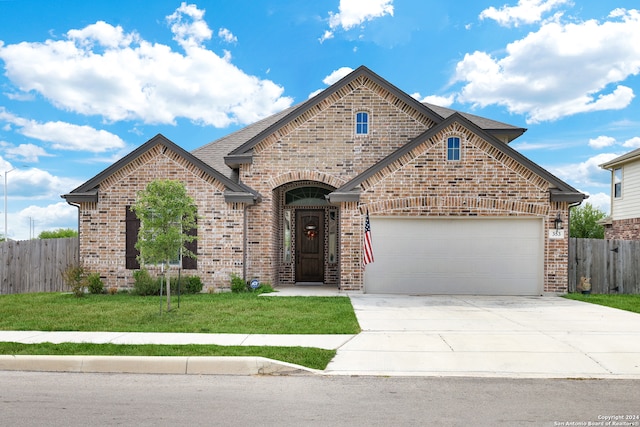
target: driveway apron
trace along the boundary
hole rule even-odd
[[[640,378],[640,314],[633,313],[553,296],[534,297],[446,296],[411,296],[352,294],[350,298],[363,331],[339,348],[336,356],[324,373],[336,375],[456,376],[518,377],[533,378]]]

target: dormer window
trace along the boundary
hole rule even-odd
[[[447,141],[447,161],[460,161],[460,137],[450,137]]]
[[[358,112],[356,115],[356,135],[367,135],[369,132],[369,114],[366,112]]]

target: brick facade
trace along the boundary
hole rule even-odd
[[[283,213],[311,207],[286,206],[285,192],[304,186],[316,186],[332,190],[338,189],[436,125],[433,119],[365,75],[354,79],[260,140],[251,150],[251,161],[239,164],[239,181],[260,195],[255,204],[225,203],[223,185],[173,151],[158,147],[133,160],[100,183],[98,203],[88,202],[80,204],[81,258],[88,269],[100,272],[107,286],[131,286],[132,271],[125,268],[125,208],[135,202],[135,194],[154,178],[169,178],[183,181],[198,206],[198,273],[207,287],[227,287],[231,272],[278,286],[295,283],[295,260],[285,259]],[[454,122],[360,183],[360,200],[310,206],[325,211],[325,232],[332,217],[337,223],[337,260],[328,261],[328,233],[324,233],[325,260],[324,283],[352,290],[363,290],[362,249],[363,216],[367,208],[371,215],[422,217],[531,217],[544,219],[544,292],[567,292],[567,239],[549,240],[546,234],[558,212],[567,225],[568,202],[550,202],[550,182],[487,141],[486,137],[472,131],[462,123]],[[446,161],[446,141],[451,135],[461,139],[461,161]],[[368,135],[355,135],[355,115],[362,111],[370,114]]]
[[[640,240],[640,218],[630,218],[632,219],[613,220],[611,224],[605,226],[605,239],[612,240],[618,239],[621,240]]]
[[[100,273],[106,287],[131,288],[133,270],[127,270],[125,264],[125,218],[127,206],[134,204],[137,192],[143,190],[150,181],[160,178],[180,180],[185,184],[188,192],[198,206],[198,269],[187,273],[199,275],[207,287],[228,287],[230,273],[242,274],[243,256],[243,206],[224,203],[222,186],[213,180],[203,178],[201,171],[175,153],[160,146],[156,146],[103,181],[100,186],[98,203],[84,203],[80,205],[80,255],[85,268]]]

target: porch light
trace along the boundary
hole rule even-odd
[[[563,222],[559,212],[558,212],[555,219],[554,220],[554,225],[556,230],[561,230],[563,227]]]

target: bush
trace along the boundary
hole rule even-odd
[[[67,286],[69,286],[76,297],[80,297],[84,296],[85,287],[87,286],[86,277],[86,273],[84,267],[77,265],[72,265],[62,272],[62,276],[64,281]]]
[[[234,293],[240,293],[247,292],[248,290],[248,285],[246,281],[235,273],[231,274],[231,291]]]
[[[251,291],[257,294],[270,293],[275,292],[275,291],[272,286],[268,283],[263,283],[256,289],[251,289]]]
[[[134,271],[133,275],[134,281],[134,285],[133,294],[142,296],[155,295],[159,294],[159,284],[154,280],[146,269],[142,269]]]
[[[161,286],[163,286],[163,294],[165,291],[165,284],[162,276],[152,278],[148,271],[144,269],[134,271],[134,285],[133,294],[142,296],[159,295]],[[203,287],[203,284],[199,276],[180,276],[180,288],[181,294],[195,294],[201,292]],[[170,276],[171,291],[173,295],[178,293],[178,276]]]
[[[102,281],[99,273],[90,273],[86,278],[87,285],[88,289],[91,294],[102,294],[104,291],[104,285]]]
[[[235,274],[231,274],[231,291],[234,293],[244,293],[249,292],[257,294],[268,293],[274,292],[273,288],[270,284],[266,283],[261,283],[259,287],[255,289],[251,288],[250,283],[245,281],[239,276]]]
[[[200,293],[203,288],[203,284],[199,276],[188,276],[182,279],[186,282],[182,288],[183,289],[183,293],[188,294],[193,294]]]

